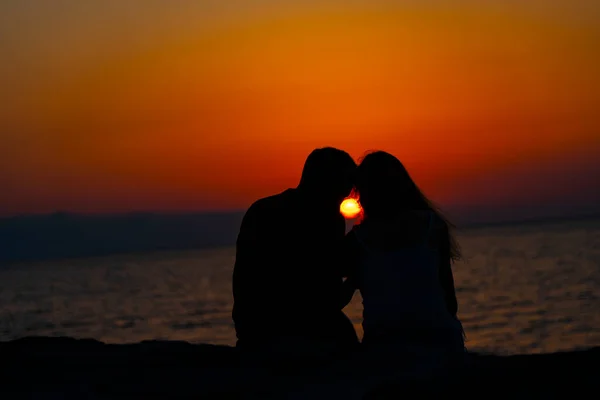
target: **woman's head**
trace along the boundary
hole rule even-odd
[[[391,154],[383,151],[376,151],[365,156],[358,167],[356,173],[356,189],[360,197],[360,201],[366,215],[370,217],[389,217],[399,212],[418,209],[430,209],[431,205],[416,185],[400,160]]]
[[[400,160],[391,154],[383,151],[376,151],[366,155],[362,160],[356,170],[355,188],[358,193],[360,203],[362,207],[365,219],[392,219],[396,216],[409,211],[432,211],[446,224],[448,235],[451,259],[460,259],[460,253],[458,245],[450,231],[454,227],[442,214],[436,206],[426,197],[415,183]]]

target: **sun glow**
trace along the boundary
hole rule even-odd
[[[358,201],[354,198],[347,198],[341,203],[340,207],[340,211],[343,216],[348,219],[354,218],[358,216],[361,211],[361,207]]]

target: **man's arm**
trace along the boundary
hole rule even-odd
[[[357,283],[354,277],[349,277],[342,283],[340,292],[340,309],[345,308],[350,302],[357,288]]]
[[[232,285],[234,301],[241,304],[247,303],[257,288],[253,288],[253,275],[257,272],[252,270],[257,267],[260,252],[259,233],[257,230],[257,211],[255,205],[251,206],[243,217],[236,243],[236,256],[232,280]]]
[[[348,305],[358,287],[357,267],[360,255],[358,249],[356,238],[354,232],[349,232],[345,237],[343,242],[341,259],[342,259],[343,276],[347,279],[342,284],[340,293],[341,309]]]

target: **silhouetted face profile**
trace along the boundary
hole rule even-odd
[[[339,208],[340,204],[350,193],[354,185],[354,178],[356,170],[356,163],[348,153],[342,150],[330,147],[326,147],[313,150],[307,158],[304,166],[300,183],[298,188],[309,194],[316,199],[333,207]]]
[[[360,197],[360,203],[366,216],[375,217],[385,217],[407,209],[414,209],[427,208],[428,206],[420,191],[399,159],[387,152],[377,151],[364,157],[357,169],[356,178],[356,188]]]

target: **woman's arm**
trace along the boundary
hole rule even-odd
[[[453,274],[451,268],[451,262],[446,259],[445,266],[441,266],[440,277],[445,295],[445,299],[448,310],[452,316],[457,317],[458,309],[458,304],[454,284]]]
[[[444,225],[441,236],[440,260],[439,269],[439,273],[441,285],[444,292],[446,305],[448,310],[452,316],[457,317],[458,309],[458,303],[457,301],[452,270],[452,264],[450,256],[450,245],[448,228]]]

